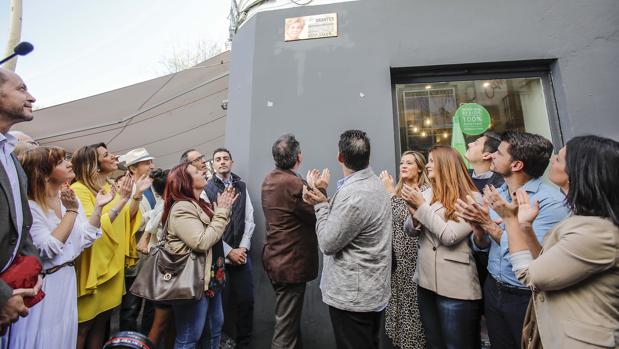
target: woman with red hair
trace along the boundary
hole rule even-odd
[[[408,217],[405,227],[406,231],[419,237],[418,263],[414,278],[418,285],[418,299],[420,315],[429,348],[480,348],[476,342],[479,335],[477,323],[479,316],[479,301],[482,297],[475,261],[467,240],[472,232],[472,227],[456,215],[456,201],[460,199],[465,200],[469,195],[481,201],[481,196],[470,178],[463,160],[459,153],[451,147],[443,146],[434,146],[429,151],[427,173],[430,180],[430,188],[421,192],[417,186],[403,185],[401,197],[407,202],[412,218]]]
[[[164,248],[173,254],[184,255],[191,252],[205,254],[204,297],[197,301],[189,301],[173,307],[176,329],[175,348],[194,348],[203,337],[202,348],[218,348],[223,324],[222,291],[224,284],[224,263],[225,259],[221,237],[229,220],[232,205],[237,197],[233,188],[228,188],[220,195],[213,207],[199,197],[207,183],[205,173],[189,163],[184,163],[173,168],[169,173],[164,194],[164,208],[162,224],[167,226],[167,232],[164,232],[165,240]],[[202,335],[208,323],[210,338]]]

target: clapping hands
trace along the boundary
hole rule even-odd
[[[64,186],[61,190],[60,195],[60,197],[62,204],[66,209],[71,210],[77,210],[79,207],[79,202],[73,190],[68,186]]]
[[[96,196],[95,200],[96,206],[101,207],[105,206],[107,204],[114,199],[114,198],[116,194],[116,188],[114,185],[110,190],[106,192],[104,189],[99,190],[99,191]]]
[[[221,208],[230,209],[234,203],[238,198],[239,194],[237,193],[233,187],[227,187],[222,193],[218,194],[217,200],[214,204],[215,209],[216,208]]]
[[[328,186],[330,178],[330,172],[328,168],[322,169],[322,174],[318,169],[313,169],[308,172],[306,176],[306,180],[308,184],[311,188],[317,189],[321,189],[326,190]]]
[[[392,176],[385,170],[380,173],[379,177],[383,183],[387,192],[391,194],[395,192],[394,180]]]
[[[407,203],[409,207],[415,210],[425,203],[425,200],[421,191],[417,185],[410,186],[405,183],[402,188],[401,196],[403,200]]]
[[[532,206],[527,193],[523,188],[519,188],[516,192],[511,194],[512,202],[508,203],[498,192],[494,187],[486,187],[484,190],[484,199],[503,220],[512,219],[517,219],[519,224],[531,224],[537,216],[539,212],[539,202],[536,200],[533,206]]]

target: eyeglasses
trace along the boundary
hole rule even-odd
[[[189,160],[188,159],[188,163],[195,164],[193,163],[200,162],[206,162],[205,157],[205,155],[200,155],[202,156],[195,158],[197,159]]]

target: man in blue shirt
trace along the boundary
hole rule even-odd
[[[476,203],[471,199],[467,203],[460,201],[457,208],[460,216],[473,225],[474,233],[471,237],[474,250],[489,250],[488,270],[489,274],[484,286],[484,305],[489,337],[493,348],[519,348],[522,332],[522,327],[526,311],[532,292],[519,282],[512,270],[507,235],[498,215],[493,211]],[[553,143],[541,136],[523,132],[506,132],[501,137],[501,142],[497,151],[493,153],[491,170],[503,176],[505,183],[498,190],[504,198],[511,202],[511,194],[521,187],[526,190],[532,202],[538,201],[540,206],[539,214],[533,223],[533,228],[540,243],[551,228],[570,213],[564,202],[564,195],[557,189],[547,184],[540,178],[548,165],[553,148]]]

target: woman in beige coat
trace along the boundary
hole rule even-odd
[[[231,206],[237,197],[230,187],[219,196],[214,208],[199,197],[207,183],[205,173],[187,162],[173,168],[169,173],[164,196],[164,208],[162,224],[167,224],[165,247],[170,252],[181,255],[193,252],[206,254],[204,287],[205,293],[201,300],[188,302],[173,306],[176,328],[175,348],[195,348],[203,337],[202,348],[218,348],[223,324],[222,296],[221,292],[224,285],[224,255],[221,237],[229,220]],[[210,337],[202,336],[204,329],[208,323]]]
[[[451,147],[443,146],[434,146],[429,152],[427,167],[431,188],[422,192],[418,188],[404,185],[401,196],[407,203],[412,216],[405,225],[406,231],[412,234],[419,234],[419,246],[417,267],[414,278],[419,285],[417,295],[421,319],[429,348],[477,348],[479,309],[482,296],[474,257],[468,243],[468,238],[472,232],[472,227],[455,214],[456,200],[474,196],[480,201],[480,195],[469,176],[460,154]]]
[[[543,249],[537,254],[541,247],[535,238],[531,223],[537,215],[539,207],[537,202],[532,206],[523,190],[516,193],[510,205],[493,190],[489,191],[488,201],[505,222],[508,235],[513,269],[521,282],[532,289],[533,293],[525,321],[522,348],[619,348],[619,185],[617,181],[619,177],[619,142],[594,135],[572,138],[552,161],[549,178],[567,194],[567,202],[573,214],[554,227],[545,237]]]

